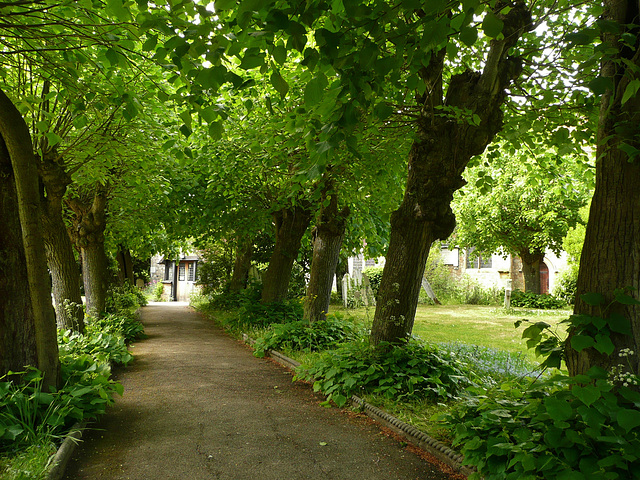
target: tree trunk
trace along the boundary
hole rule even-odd
[[[71,183],[71,179],[62,166],[53,160],[46,158],[41,161],[39,172],[47,194],[41,201],[42,221],[48,268],[51,274],[55,309],[58,328],[65,330],[69,329],[82,333],[84,332],[84,314],[80,286],[80,271],[73,252],[73,246],[63,219],[62,203],[67,187]]]
[[[135,284],[133,268],[133,263],[131,255],[130,250],[122,245],[120,245],[118,251],[116,255],[116,259],[118,266],[118,280],[121,286],[127,285],[134,286]]]
[[[311,216],[309,208],[297,205],[292,207],[288,207],[274,213],[276,232],[276,240],[273,252],[264,279],[261,302],[265,303],[281,302],[286,299],[293,264],[298,254],[302,238],[310,222]]]
[[[332,286],[341,247],[344,237],[346,225],[346,220],[349,214],[349,210],[346,206],[342,211],[338,211],[338,195],[335,193],[330,196],[329,206],[321,208],[320,215],[320,220],[316,228],[316,234],[313,246],[313,254],[309,281],[306,294],[304,309],[304,319],[311,323],[325,319],[328,311],[331,295]],[[327,188],[333,185],[328,183]],[[324,200],[327,195],[322,195]]]
[[[3,140],[0,136],[0,223],[2,227],[0,231],[0,275],[0,377],[11,371],[20,372],[27,365],[38,365],[35,331],[26,267],[26,262],[19,218],[16,214],[18,210],[18,203],[14,177],[10,159]]]
[[[40,220],[37,164],[33,152],[33,148],[29,131],[24,119],[8,97],[0,89],[0,134],[6,146],[6,151],[10,158],[17,197],[24,255],[31,309],[30,313],[25,309],[22,314],[24,323],[33,320],[37,362],[36,367],[42,371],[44,377],[43,384],[45,388],[59,386],[61,380],[59,363],[55,314],[51,300],[51,287],[48,274]],[[14,260],[19,260],[21,256],[12,253]],[[30,350],[31,346],[25,345]]]
[[[74,226],[73,237],[80,251],[82,263],[82,275],[85,291],[87,316],[99,316],[105,311],[106,297],[109,284],[108,259],[105,252],[104,241],[104,233],[106,225],[107,188],[98,184],[93,195],[92,201],[83,201],[79,198],[67,199],[67,202],[74,212],[73,222]]]
[[[544,258],[544,253],[538,252],[530,252],[529,250],[518,253],[522,260],[522,268],[524,280],[524,284],[525,292],[529,292],[537,294],[541,293],[540,265]]]
[[[640,284],[640,167],[637,151],[631,156],[629,147],[639,149],[640,97],[637,93],[622,105],[622,98],[631,80],[637,81],[640,58],[638,43],[640,36],[640,16],[637,1],[628,0],[616,1],[604,1],[606,8],[604,17],[620,26],[620,33],[605,33],[602,40],[614,54],[602,61],[600,76],[613,79],[614,89],[602,95],[598,132],[596,171],[596,185],[589,216],[580,264],[574,313],[601,316],[601,309],[587,304],[579,297],[586,293],[600,293],[604,298],[604,305],[608,305],[615,297],[614,290],[632,286],[632,294],[637,300]],[[567,365],[570,375],[583,374],[596,365],[609,369],[623,362],[626,370],[640,375],[640,306],[614,303],[607,313],[622,314],[631,324],[631,335],[613,332],[611,336],[615,349],[611,356],[603,355],[591,347],[579,352],[571,348],[571,339],[577,334],[575,329],[570,330],[565,350]],[[623,37],[635,39],[635,49],[621,48]],[[629,348],[635,352],[632,357],[620,358],[617,353],[623,348]]]
[[[229,285],[230,291],[237,292],[245,288],[246,288],[253,252],[253,238],[247,237],[238,242],[236,250],[236,256],[234,262],[233,273]]]
[[[516,2],[507,15],[502,16],[504,39],[492,41],[482,74],[468,71],[452,76],[445,99],[442,85],[445,51],[432,52],[429,66],[420,72],[427,91],[421,98],[421,116],[417,123],[417,134],[409,155],[407,184],[402,204],[391,216],[391,232],[389,248],[378,294],[378,300],[371,333],[371,343],[377,345],[381,342],[397,343],[407,339],[412,331],[421,283],[431,244],[437,239],[447,239],[455,227],[455,219],[450,207],[454,192],[464,185],[462,174],[471,157],[482,153],[502,126],[502,105],[506,96],[506,88],[521,72],[520,62],[507,56],[508,51],[516,43],[523,31],[531,26],[530,12],[522,2]],[[441,116],[441,106],[470,111],[476,119],[475,123]]]

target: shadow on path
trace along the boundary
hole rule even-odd
[[[143,307],[142,320],[150,337],[134,345],[132,351],[137,360],[119,376],[126,392],[94,428],[86,433],[68,466],[65,479],[70,480],[189,480],[212,479],[244,480],[353,479],[381,480],[422,479],[444,480],[450,477],[384,435],[370,421],[355,415],[346,415],[336,408],[327,409],[319,405],[320,400],[306,384],[292,383],[290,372],[268,361],[255,358],[250,351],[184,304],[161,303]]]

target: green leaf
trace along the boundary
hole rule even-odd
[[[58,144],[62,141],[62,138],[58,135],[52,132],[48,132],[44,134],[46,138],[50,147],[54,146]]]
[[[604,94],[608,90],[613,90],[613,81],[611,77],[604,77],[598,76],[589,82],[588,85],[589,89],[596,95],[600,95]]]
[[[548,397],[544,402],[547,412],[553,420],[560,421],[565,421],[571,418],[573,411],[570,404],[565,400],[555,397]]]
[[[200,114],[201,118],[208,123],[212,123],[214,121],[218,118],[218,114],[217,109],[211,106],[209,106],[201,111]]]
[[[270,78],[271,83],[281,96],[283,99],[289,91],[289,86],[285,79],[283,78],[278,70],[274,70]]]
[[[119,20],[124,22],[131,21],[132,18],[129,10],[124,5],[123,0],[107,0],[106,2],[107,6],[107,10],[116,16]]]
[[[640,79],[633,79],[627,86],[621,101],[622,106],[630,99],[635,96],[640,88]]]
[[[249,70],[254,68],[261,67],[264,63],[264,58],[262,54],[246,54],[242,59],[240,66],[241,69]]]
[[[595,336],[595,341],[594,348],[600,352],[600,353],[604,353],[608,355],[612,354],[615,348],[615,347],[609,335],[603,335],[599,334]]]
[[[634,298],[627,294],[623,293],[616,293],[615,296],[615,300],[620,303],[626,305],[640,305],[640,301]]]
[[[488,12],[484,19],[483,18],[482,28],[484,32],[488,37],[495,38],[502,32],[505,23],[492,12]]]
[[[587,293],[580,296],[580,298],[587,304],[593,306],[595,306],[603,304],[605,299],[603,295],[599,293]]]
[[[595,342],[593,338],[589,336],[580,335],[576,335],[571,338],[571,345],[575,350],[579,352],[587,348],[594,346]]]
[[[577,385],[572,388],[571,393],[577,398],[582,401],[585,405],[589,406],[599,399],[601,394],[600,389],[597,387],[590,385],[584,387]]]
[[[218,140],[221,138],[224,131],[224,128],[221,122],[214,122],[209,124],[209,134],[213,140]]]
[[[305,105],[309,108],[319,103],[322,99],[324,94],[324,90],[328,83],[326,77],[323,75],[319,75],[308,82],[305,88],[304,95],[304,99]]]
[[[633,429],[640,426],[640,411],[631,409],[623,409],[618,412],[617,417],[617,421],[619,425],[623,427],[626,431],[628,433]]]
[[[184,111],[179,114],[179,116],[183,121],[186,126],[191,130],[192,126],[192,119],[191,112],[189,111]]]
[[[474,45],[478,37],[478,33],[476,27],[466,26],[461,29],[459,36],[461,41],[466,45],[470,47]]]
[[[286,62],[287,56],[287,51],[284,45],[282,44],[278,44],[274,49],[272,53],[273,56],[275,60],[278,64],[282,65]]]
[[[219,12],[224,10],[228,10],[235,6],[236,4],[236,0],[218,0],[214,1],[214,8],[215,12]]]
[[[620,333],[624,335],[632,335],[631,322],[624,315],[617,313],[612,313],[607,320],[608,325],[609,329],[613,332]]]

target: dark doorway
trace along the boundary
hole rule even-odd
[[[547,265],[542,261],[540,264],[540,294],[549,294],[549,270]]]

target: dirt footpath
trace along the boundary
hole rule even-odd
[[[68,465],[65,478],[69,480],[91,479],[176,480],[227,479],[231,480],[346,479],[446,479],[450,477],[385,435],[368,419],[319,405],[320,399],[307,384],[292,383],[289,371],[267,360],[255,358],[247,347],[240,344],[183,303],[157,303],[144,308],[141,316],[149,338],[138,343],[131,349],[136,359],[118,378],[126,391],[92,431],[87,432]]]

